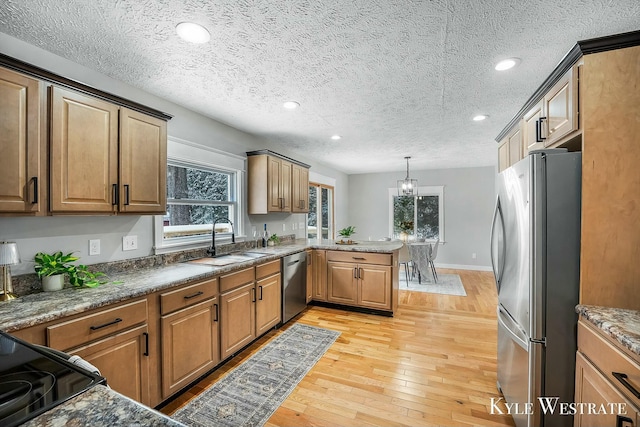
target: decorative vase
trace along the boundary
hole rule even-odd
[[[267,243],[268,246],[275,246],[275,242],[271,240],[268,240]]]
[[[59,275],[46,276],[42,278],[42,285],[43,291],[51,292],[52,291],[57,291],[63,289],[64,285],[64,274],[57,274]]]

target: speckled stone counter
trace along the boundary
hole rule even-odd
[[[586,320],[590,322],[606,334],[612,337],[632,352],[640,356],[640,311],[587,305],[577,305],[576,312],[581,315]]]
[[[116,271],[107,271],[110,282],[95,288],[70,288],[55,292],[40,292],[26,295],[9,302],[0,302],[0,328],[7,333],[89,310],[147,295],[151,293],[182,285],[190,282],[202,280],[283,257],[309,248],[314,249],[390,253],[402,247],[400,242],[361,242],[351,245],[343,245],[331,240],[309,240],[301,239],[288,244],[264,248],[253,248],[251,252],[263,252],[265,256],[248,261],[222,266],[201,265],[188,262],[178,262],[161,265],[149,265],[148,260],[144,259],[127,261],[126,267]]]
[[[102,385],[97,385],[78,396],[63,403],[22,425],[26,427],[82,426],[103,427],[125,426],[130,427],[141,426],[185,426],[161,413],[140,404]]]

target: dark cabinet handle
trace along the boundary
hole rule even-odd
[[[119,202],[118,197],[118,186],[117,184],[113,184],[112,187],[112,205],[118,205]]]
[[[634,422],[631,418],[620,415],[617,415],[616,420],[616,427],[624,427],[623,423],[628,423],[628,426],[632,427],[634,426]]]
[[[547,139],[546,137],[542,136],[543,134],[542,128],[543,124],[543,121],[547,119],[547,117],[540,117],[539,121],[540,129],[540,138],[541,142]]]
[[[363,275],[363,268],[359,268],[358,278],[361,279],[362,279]]]
[[[35,176],[33,177],[32,178],[33,186],[34,190],[33,195],[32,204],[37,204],[38,202],[38,197],[39,193],[38,186],[38,178],[39,177]]]
[[[130,188],[128,184],[126,184],[124,185],[125,195],[125,200],[124,204],[125,206],[130,204]]]
[[[536,120],[535,124],[536,138],[536,142],[542,142],[542,140],[540,138],[540,120]]]
[[[145,338],[145,352],[142,354],[145,356],[149,356],[149,334],[146,332],[144,332],[143,335]]]
[[[263,298],[263,287],[261,286],[259,286],[260,291],[260,295],[259,300],[261,300],[262,302]]]
[[[218,304],[214,304],[214,309],[215,313],[214,322],[217,322],[219,319],[219,308]]]
[[[354,257],[353,255],[352,259],[357,260],[366,260],[366,258],[362,257]]]
[[[253,288],[251,288],[252,298],[252,302],[256,302],[256,291],[255,287]]]
[[[199,291],[193,294],[184,296],[184,299],[191,299],[204,294],[204,292],[203,291]]]
[[[640,399],[640,391],[636,390],[634,386],[627,381],[628,376],[624,373],[612,372],[612,375],[630,391],[636,398]]]
[[[123,321],[121,318],[116,318],[115,320],[102,325],[96,326],[91,326],[90,329],[93,330],[98,330],[103,328],[109,326],[119,323]]]
[[[353,278],[356,278],[357,280],[358,276],[357,275],[358,271],[357,267],[354,267],[354,273]]]

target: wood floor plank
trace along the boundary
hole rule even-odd
[[[500,397],[496,387],[496,355],[497,343],[496,312],[497,296],[491,272],[438,269],[439,273],[460,275],[467,297],[442,295],[400,290],[398,310],[392,318],[318,306],[312,306],[296,318],[296,322],[338,331],[342,334],[267,422],[267,426],[464,426],[514,426],[511,416],[490,414],[490,399]],[[280,330],[270,332],[235,358],[162,409],[163,413],[170,414],[252,355],[268,341],[291,325],[287,324]]]

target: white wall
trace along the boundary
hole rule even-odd
[[[336,179],[336,217],[342,220],[347,217],[347,206],[348,176],[331,168],[290,152],[285,147],[267,143],[261,139],[201,115],[171,102],[148,93],[7,35],[0,32],[0,52],[7,55],[99,89],[140,103],[172,115],[172,119],[168,123],[168,132],[170,136],[208,146],[233,154],[244,156],[245,152],[266,148],[299,160],[312,166],[313,171]],[[126,216],[93,216],[18,218],[0,217],[0,240],[17,241],[23,262],[12,269],[14,274],[33,273],[33,265],[30,261],[37,251],[75,251],[82,263],[89,264],[146,256],[153,253],[153,216]],[[252,225],[261,229],[266,222],[270,232],[281,234],[295,234],[304,238],[304,230],[293,230],[293,224],[305,223],[305,214],[245,215],[245,228],[240,234],[247,234],[251,237]],[[138,250],[122,252],[122,236],[132,234],[138,236]],[[88,239],[101,239],[101,255],[88,257]]]
[[[444,186],[444,218],[446,243],[438,249],[436,265],[447,267],[489,269],[490,265],[489,239],[491,222],[495,200],[495,167],[481,167],[477,168],[443,169],[439,170],[411,171],[410,176],[418,180],[419,186]],[[397,179],[403,179],[405,175],[401,172],[391,173],[365,174],[353,175],[349,176],[349,212],[348,223],[337,223],[338,228],[353,224],[357,231],[356,239],[375,240],[389,235],[389,188],[396,188]],[[472,253],[476,253],[476,259],[472,258]]]

